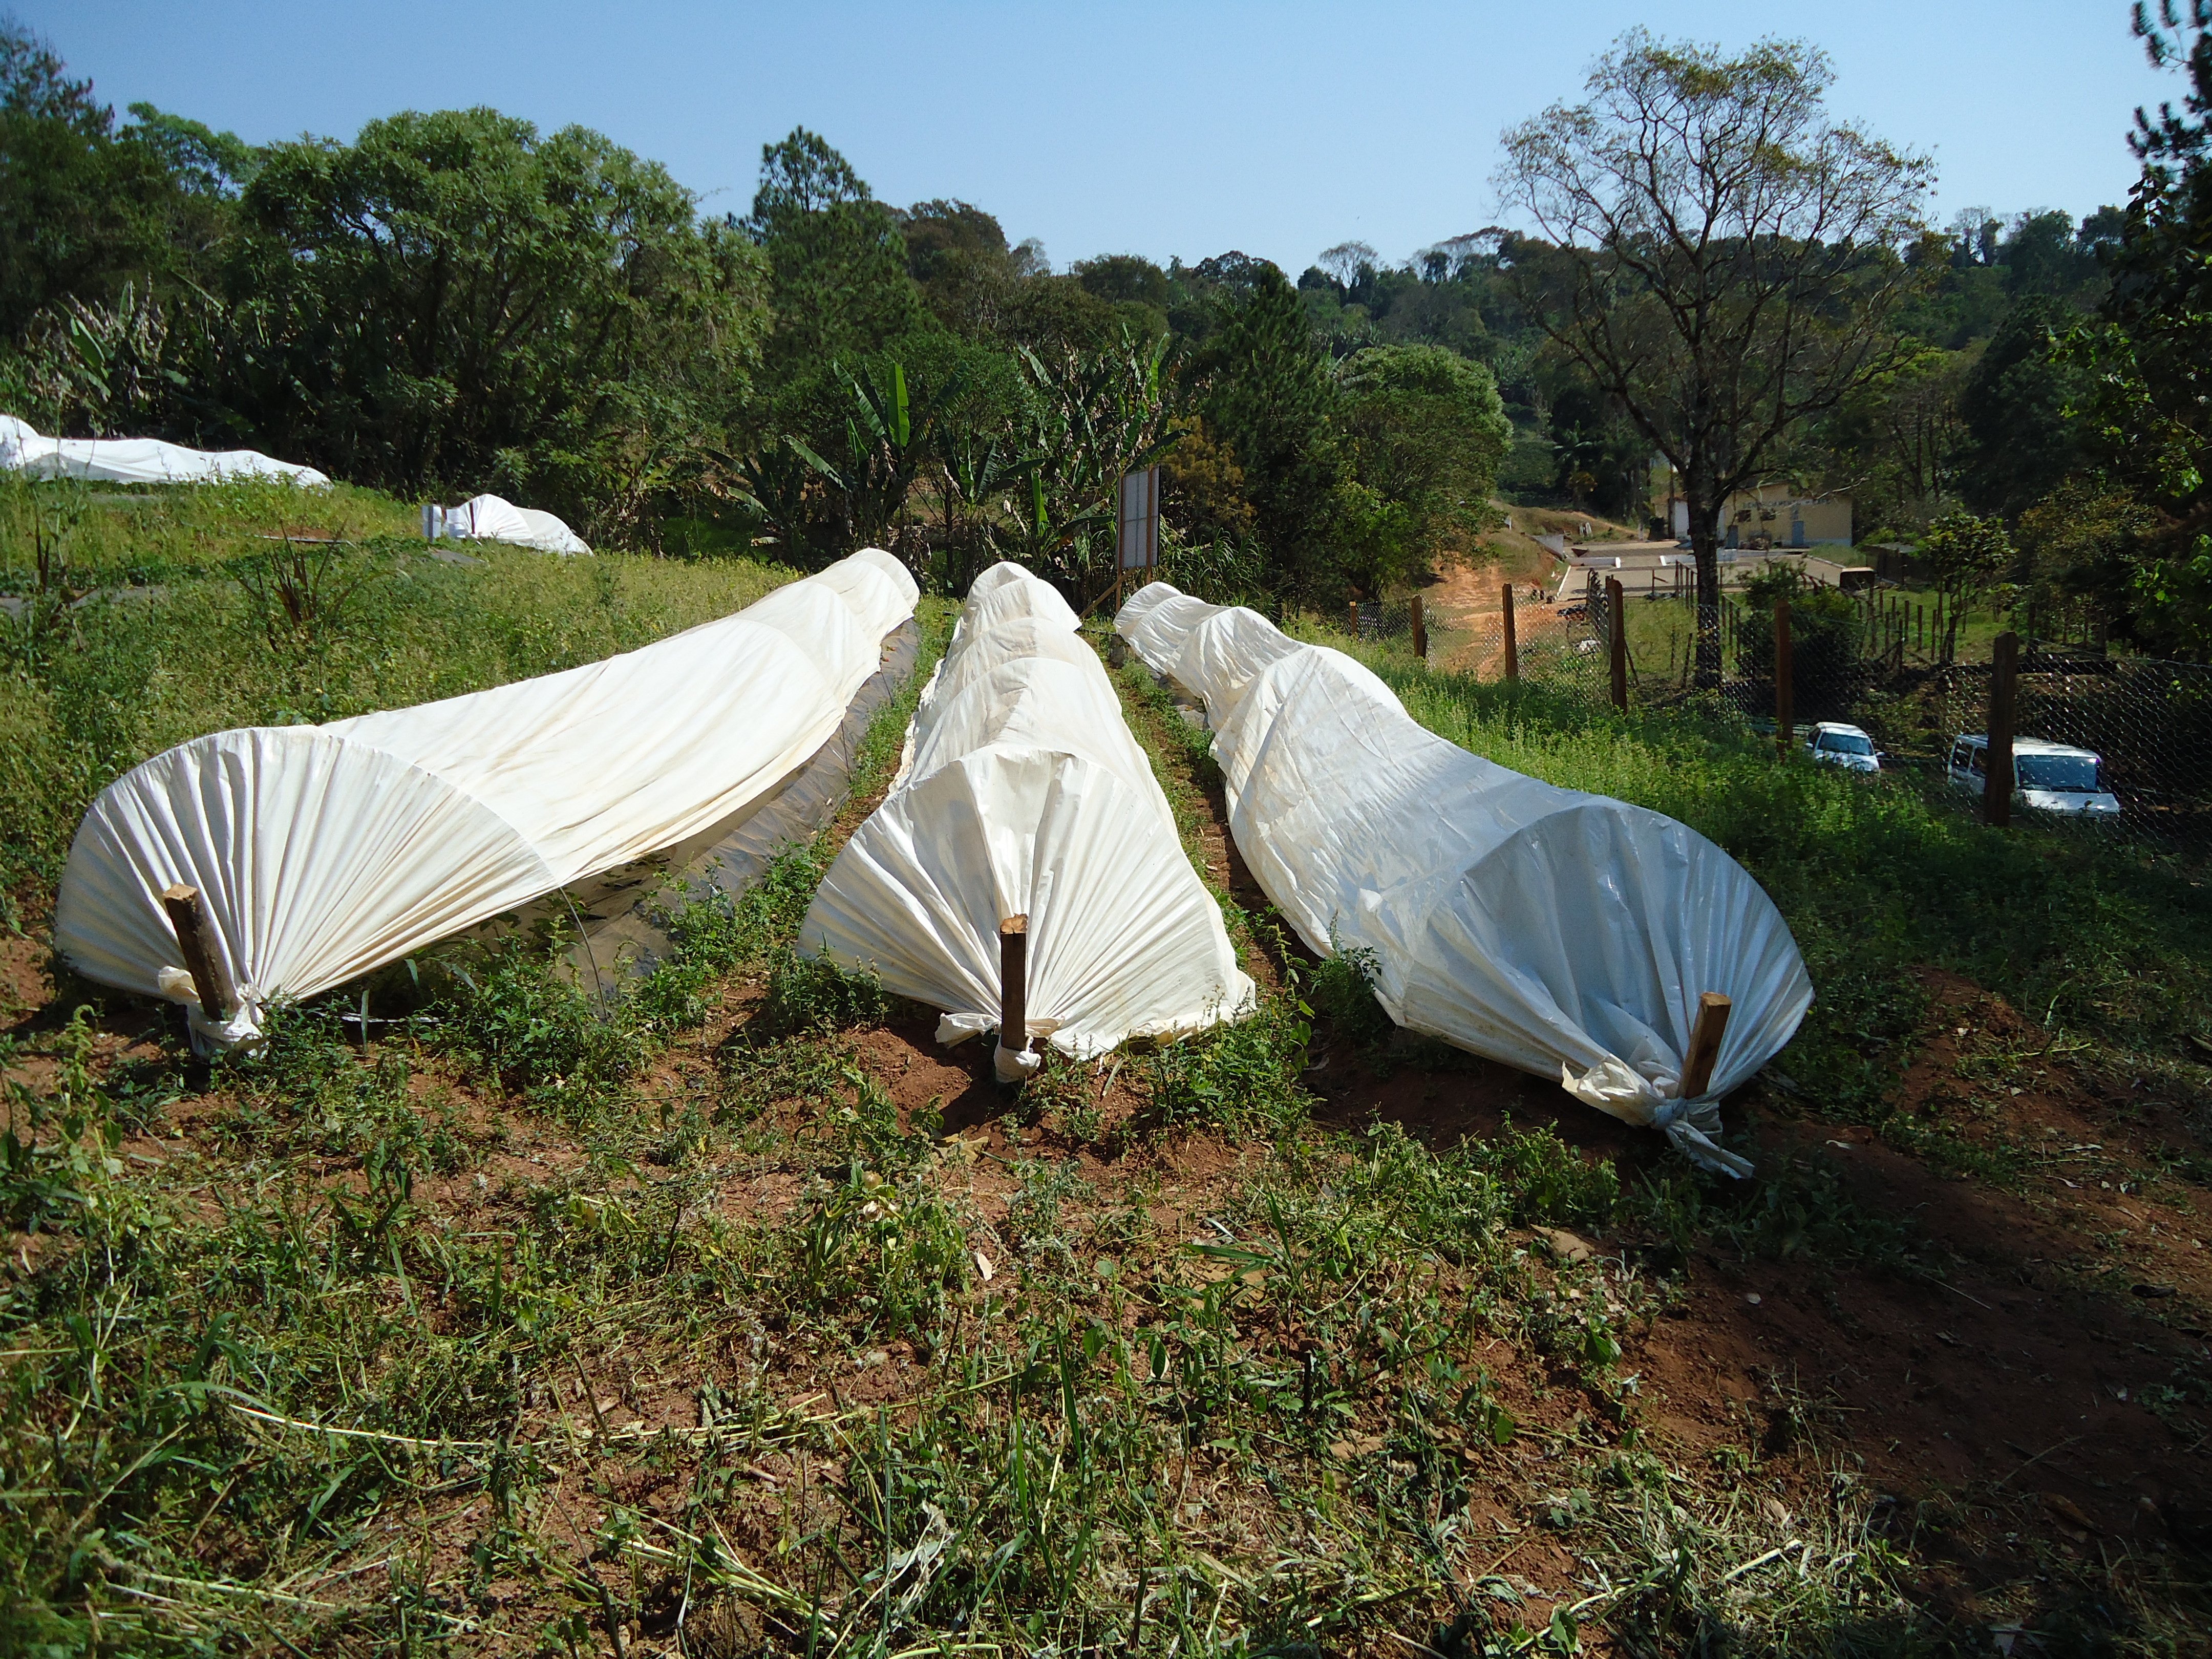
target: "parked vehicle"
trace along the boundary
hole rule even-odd
[[[1862,728],[1847,723],[1822,721],[1814,725],[1807,733],[1806,746],[1812,760],[1858,772],[1875,773],[1880,771],[1881,755],[1869,734]]]
[[[2090,750],[2033,738],[2018,738],[2014,744],[2014,799],[2033,810],[2058,814],[2118,817],[2122,807],[2104,778],[2102,757]],[[1952,786],[1979,795],[1985,787],[1987,739],[1983,734],[1960,734],[1954,738],[1946,772]]]

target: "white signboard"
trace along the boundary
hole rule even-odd
[[[1121,485],[1119,504],[1119,568],[1122,571],[1151,570],[1158,565],[1160,468],[1154,466],[1125,475]]]

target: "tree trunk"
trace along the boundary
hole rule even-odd
[[[1711,481],[1692,476],[1686,479],[1685,491],[1696,574],[1696,616],[1693,684],[1699,688],[1717,688],[1722,681],[1721,596],[1717,556],[1717,527],[1718,506]]]

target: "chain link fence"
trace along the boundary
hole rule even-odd
[[[2021,789],[2012,823],[2047,833],[2091,833],[2197,860],[2212,853],[2212,665],[2112,655],[2102,644],[2021,640],[2015,684],[2015,758]],[[1962,814],[1980,812],[1982,778],[1967,738],[1985,734],[1990,703],[1990,641],[1998,625],[1984,617],[1955,626],[1937,606],[1886,591],[1847,595],[1831,588],[1792,607],[1789,711],[1795,742],[1805,744],[1820,721],[1850,724],[1868,732],[1882,759],[1868,787],[1914,788]],[[1625,588],[1621,603],[1631,707],[1692,709],[1771,734],[1778,720],[1773,611],[1733,593],[1723,596],[1717,617],[1721,665],[1717,684],[1700,685],[1696,665],[1697,606],[1682,584]],[[1423,605],[1431,665],[1492,683],[1507,678],[1509,660],[1521,680],[1595,707],[1611,701],[1610,619],[1603,586],[1555,601],[1527,585],[1516,586],[1510,635],[1503,599],[1479,607]],[[1413,632],[1413,606],[1404,599],[1360,606],[1358,631],[1364,640],[1405,643]]]
[[[1502,598],[1486,609],[1424,601],[1420,617],[1431,666],[1491,681],[1506,678],[1509,659],[1520,680],[1601,703],[1609,696],[1609,660],[1601,605],[1595,615],[1577,599],[1566,603],[1551,603],[1543,589],[1516,584],[1510,641]],[[1414,630],[1412,601],[1399,599],[1360,605],[1358,631],[1362,639],[1409,645]]]

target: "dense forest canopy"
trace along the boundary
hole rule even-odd
[[[1131,465],[1164,465],[1170,568],[1214,597],[1322,606],[1403,589],[1450,559],[1482,556],[1482,535],[1513,502],[1572,507],[1641,526],[1669,445],[1632,381],[1574,346],[1560,298],[1580,281],[1584,323],[1651,344],[1637,310],[1664,287],[1622,282],[1645,226],[1544,221],[1454,234],[1399,262],[1347,240],[1296,275],[1234,250],[1186,263],[1108,252],[1059,267],[975,203],[882,203],[829,138],[802,128],[767,149],[749,212],[712,216],[660,166],[581,127],[547,133],[490,109],[395,113],[353,136],[258,146],[144,103],[119,116],[32,33],[0,26],[0,405],[46,429],[257,447],[412,495],[500,490],[558,510],[615,543],[693,554],[760,545],[815,563],[861,538],[884,540],[947,586],[1006,552],[1030,558],[1085,604],[1109,591],[1113,480]],[[2146,46],[2185,82],[2181,103],[2137,120],[2142,178],[2128,204],[2087,214],[1968,210],[1936,228],[1906,212],[1926,166],[1820,117],[1828,71],[1816,48],[1768,40],[1733,56],[1629,34],[1593,70],[1589,96],[1510,132],[1509,154],[1556,165],[1604,100],[1685,64],[1705,113],[1765,106],[1828,157],[1892,158],[1898,191],[1861,225],[1775,224],[1748,262],[1791,270],[1790,301],[1855,351],[1850,371],[1770,423],[1746,472],[1808,492],[1849,491],[1861,541],[1911,541],[1960,512],[1999,525],[2015,550],[2015,591],[2082,611],[2148,648],[2201,655],[2212,647],[2212,544],[2204,540],[2202,277],[2177,251],[2202,242],[2211,60],[2197,23],[2162,11],[2137,20]]]

